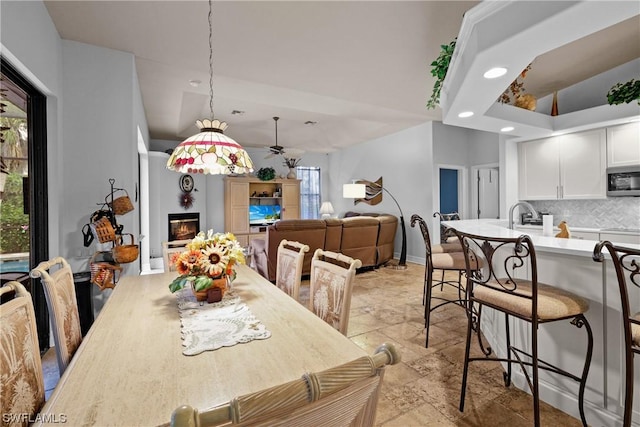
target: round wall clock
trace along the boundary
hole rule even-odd
[[[192,191],[194,188],[194,180],[192,176],[187,174],[181,176],[179,181],[180,189],[184,192],[188,193]]]

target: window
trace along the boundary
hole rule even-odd
[[[320,191],[321,187],[320,180],[320,168],[314,167],[297,167],[296,171],[298,179],[301,179],[300,208],[301,219],[319,219],[320,199]]]

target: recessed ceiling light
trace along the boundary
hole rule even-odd
[[[485,72],[483,76],[487,79],[492,79],[500,77],[506,74],[507,70],[506,68],[502,67],[494,67]]]
[[[508,127],[504,127],[499,130],[502,132],[510,132],[514,130],[514,127],[512,126],[506,126]]]
[[[458,117],[461,118],[466,118],[470,117],[474,115],[474,113],[470,111],[465,111],[467,112],[462,112],[458,114]]]
[[[202,83],[200,82],[202,81],[198,80],[193,79],[195,80],[190,80],[189,83],[192,87],[197,87]]]

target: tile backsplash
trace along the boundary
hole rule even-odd
[[[615,228],[620,227],[640,229],[640,197],[614,197],[600,200],[563,200],[541,201],[529,201],[537,211],[547,212],[553,215],[554,226],[564,219],[571,226],[589,228]]]

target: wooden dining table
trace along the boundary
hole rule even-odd
[[[168,286],[177,273],[122,277],[85,338],[40,414],[39,419],[75,426],[154,426],[169,422],[173,410],[184,403],[202,409],[223,404],[235,397],[299,378],[305,373],[324,370],[367,354],[358,346],[247,266],[240,264],[233,289],[271,333],[269,338],[203,352],[192,357],[182,354],[181,326],[176,296],[170,293]]]

